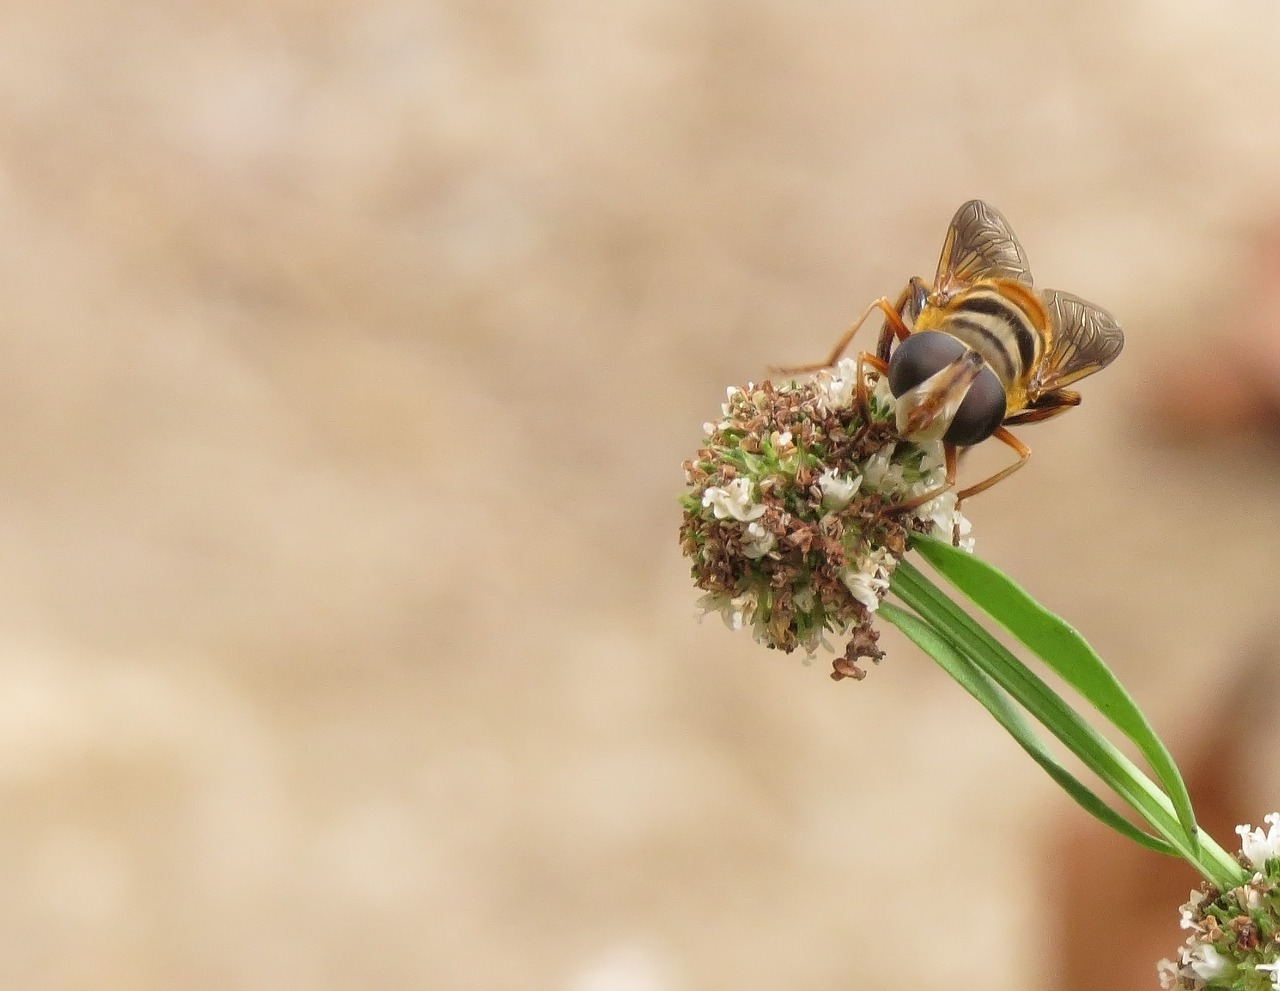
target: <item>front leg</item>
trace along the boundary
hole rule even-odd
[[[900,295],[894,307],[895,314],[883,324],[878,342],[876,355],[883,362],[888,363],[895,338],[901,343],[911,332],[904,322],[903,315],[909,307],[911,311],[913,324],[923,307],[928,295],[928,288],[920,277],[914,276]]]
[[[890,303],[887,297],[881,297],[870,304],[837,342],[831,353],[825,361],[819,363],[771,369],[776,373],[786,375],[808,373],[834,366],[844,354],[856,333],[877,308],[885,314],[886,326],[893,325],[892,333],[897,333],[901,339],[910,333],[899,314]]]
[[[886,376],[888,372],[887,364],[866,352],[861,352],[857,360],[855,395],[857,405],[862,417],[863,432],[871,425],[871,415],[869,399],[866,384],[866,367],[871,366],[882,376]]]
[[[1031,450],[1003,426],[996,430],[992,436],[1013,449],[1019,456],[1019,460],[1008,466],[982,482],[961,491],[957,495],[957,506],[967,498],[984,491],[1005,478],[1023,466],[1030,458]]]

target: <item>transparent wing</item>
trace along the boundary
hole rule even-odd
[[[1033,282],[1026,254],[1004,218],[998,210],[983,201],[974,199],[964,203],[957,211],[949,226],[940,259],[934,286],[935,291],[945,296],[956,292],[980,278],[1008,278],[1032,287]]]
[[[1048,289],[1042,292],[1053,332],[1052,348],[1037,372],[1035,379],[1036,390],[1041,393],[1068,385],[1109,365],[1121,352],[1124,342],[1123,332],[1115,318],[1106,311],[1070,293]]]

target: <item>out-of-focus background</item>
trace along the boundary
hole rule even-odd
[[[1247,363],[1260,284],[1255,244],[1280,204],[1278,9],[1273,3],[833,3],[532,0],[74,4],[55,1],[0,7],[0,863],[0,984],[43,989],[540,988],[586,991],[1048,987],[1060,971],[1053,840],[1083,818],[960,691],[899,639],[863,684],[841,683],[694,616],[694,591],[675,539],[681,470],[728,385],[819,357],[865,303],[933,270],[947,220],[964,198],[989,198],[1012,220],[1040,281],[1096,299],[1122,318],[1129,347],[1072,414],[1022,433],[1036,453],[1026,470],[969,505],[981,551],[1082,628],[1175,741],[1189,740],[1208,699],[1269,629],[1280,553],[1273,449],[1208,430],[1209,442],[1177,449],[1159,440],[1149,417],[1167,361],[1233,369]],[[1178,410],[1216,407],[1193,387]]]

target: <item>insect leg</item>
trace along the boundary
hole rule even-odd
[[[956,481],[958,454],[955,445],[944,444],[944,461],[946,472],[944,481],[938,486],[901,503],[897,503],[885,509],[886,514],[914,509],[928,502],[952,488]]]
[[[1044,394],[1034,401],[1026,410],[1008,417],[1003,422],[1005,426],[1010,426],[1043,421],[1059,414],[1080,404],[1081,398],[1079,394],[1071,390],[1059,389]]]
[[[876,369],[879,374],[887,376],[888,368],[886,363],[877,357],[862,351],[858,356],[856,368],[856,399],[862,418],[863,430],[871,423],[871,414],[866,386],[866,377],[865,366],[869,365]]]
[[[875,310],[880,309],[885,315],[887,320],[902,328],[904,335],[909,332],[898,313],[890,303],[887,297],[881,297],[871,303],[841,337],[826,360],[818,363],[772,369],[776,374],[796,374],[812,372],[835,365],[843,355],[857,331]]]
[[[996,430],[992,436],[999,440],[1014,450],[1019,456],[1019,460],[1008,466],[987,479],[958,493],[957,498],[957,504],[971,496],[984,491],[1005,478],[1021,467],[1029,460],[1032,450],[1020,441],[1003,426]]]
[[[944,445],[944,454],[948,484],[954,484],[957,470],[958,453],[956,447],[952,445]],[[952,546],[960,547],[960,518],[957,514],[952,531]],[[955,506],[959,507],[960,502],[958,498]]]
[[[886,320],[882,327],[877,348],[877,356],[881,361],[888,362],[894,339],[901,341],[911,334],[902,317],[905,310],[909,307],[912,311],[913,322],[918,315],[927,297],[927,288],[922,280],[917,276],[911,278],[908,285],[900,295],[894,307],[895,315]]]

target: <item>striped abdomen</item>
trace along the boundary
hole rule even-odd
[[[975,286],[958,294],[938,308],[928,308],[923,321],[917,321],[917,329],[936,329],[956,337],[981,355],[1000,379],[1012,399],[1021,395],[1031,373],[1039,364],[1045,351],[1048,319],[1044,306],[1035,292],[1020,285],[1003,282],[997,287]]]

